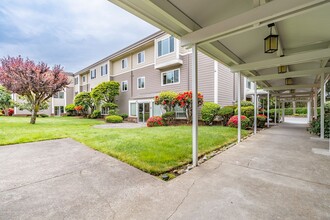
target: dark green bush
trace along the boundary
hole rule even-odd
[[[257,127],[260,128],[264,128],[265,126],[266,120],[267,122],[267,117],[264,115],[261,114],[257,115]],[[254,120],[254,116],[252,116],[248,119],[250,119],[250,125],[253,126]]]
[[[117,110],[111,109],[110,111],[109,109],[108,115],[118,115],[118,114]]]
[[[65,111],[66,111],[68,116],[71,116],[75,114],[76,113],[75,106],[74,104],[69,104],[65,107]]]
[[[221,106],[215,103],[209,102],[205,102],[201,109],[202,120],[203,120],[205,124],[209,125],[213,125],[212,124],[219,111],[220,107]]]
[[[229,120],[234,114],[234,110],[233,106],[225,106],[218,111],[218,115],[221,116],[222,120],[222,124],[224,125],[228,125],[227,124]]]
[[[90,118],[94,119],[102,117],[101,116],[101,111],[97,110],[94,110],[92,114],[91,113]]]
[[[313,120],[310,124],[310,127],[308,129],[311,134],[314,134],[320,136],[320,130],[321,132],[320,126],[321,128],[320,118],[321,118],[319,114],[318,117],[319,118]],[[324,122],[325,125],[324,130],[324,137],[326,138],[330,138],[330,125],[329,127],[330,121],[330,113],[328,112],[329,113],[325,113]]]
[[[249,118],[254,115],[254,107],[252,106],[248,106],[244,107],[241,107],[241,115],[244,115]],[[239,114],[238,113],[238,109],[235,110],[235,115]]]
[[[124,120],[128,118],[128,114],[124,113],[123,114],[119,114],[119,116],[121,116]]]
[[[111,110],[117,109],[118,107],[118,105],[114,103],[105,103],[101,106],[104,108],[109,108]]]
[[[111,123],[121,123],[123,122],[123,118],[121,116],[115,115],[109,115],[111,116],[107,116],[105,119],[106,122]]]
[[[166,112],[161,116],[166,126],[167,125],[172,125],[174,123],[175,117],[175,112],[169,111],[171,112]]]

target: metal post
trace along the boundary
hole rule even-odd
[[[274,118],[274,122],[276,126],[277,120],[277,97],[275,97],[275,106],[274,115],[275,113]]]
[[[320,120],[321,124],[320,129],[320,138],[323,139],[324,139],[324,122],[325,118],[324,115],[325,117],[324,113],[325,115],[324,108],[324,96],[325,92],[324,81],[324,73],[322,73],[321,76],[320,84],[321,90],[321,95],[320,93],[321,97],[320,99],[321,105]]]
[[[314,111],[314,117],[316,120],[318,116],[317,109],[317,91],[315,88],[314,93],[314,99],[313,97],[314,105],[313,104]]]
[[[257,132],[257,98],[258,100],[257,93],[257,86],[256,82],[254,82],[255,86],[254,91],[254,134],[258,133]]]
[[[192,118],[192,156],[193,166],[198,166],[198,116],[197,112],[198,104],[198,59],[197,46],[195,43],[192,47],[192,103],[193,101]]]
[[[310,122],[311,120],[311,103],[310,99],[307,103],[307,121]]]
[[[238,143],[240,142],[241,138],[241,94],[240,96],[241,90],[241,75],[239,71],[238,73],[238,84],[237,88],[238,100],[237,98],[238,102]]]
[[[283,99],[282,104],[282,122],[286,121],[285,120],[285,102]]]
[[[269,91],[267,94],[267,126],[269,129],[269,112],[270,100],[268,99],[270,99],[269,95]]]

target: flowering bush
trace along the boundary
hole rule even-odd
[[[8,116],[12,116],[14,113],[14,109],[10,108],[8,110]]]
[[[164,125],[162,117],[158,116],[152,116],[154,117],[150,117],[147,121],[147,127],[151,127],[162,126]]]
[[[83,106],[79,105],[77,106],[76,107],[75,105],[74,110],[76,110],[79,115],[83,110],[84,109]]]
[[[257,127],[262,128],[266,127],[265,126],[265,123],[267,119],[267,116],[262,114],[258,114],[257,117]],[[254,121],[254,116],[252,116],[250,117],[251,125],[253,125]]]
[[[186,111],[186,115],[188,123],[191,123],[192,119],[192,91],[185,91],[187,92],[179,93],[176,99],[180,107],[185,109]],[[199,91],[198,96],[198,106],[201,106],[203,103],[203,96]]]
[[[233,116],[229,119],[228,124],[228,126],[237,128],[238,126],[238,116],[236,115],[234,116]],[[249,125],[250,119],[243,115],[241,117],[241,128],[243,129],[247,129]]]
[[[172,91],[164,91],[159,94],[159,96],[155,96],[155,104],[163,106],[163,107],[167,112],[172,111],[177,103],[176,96],[177,98],[177,93]]]

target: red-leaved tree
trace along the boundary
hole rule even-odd
[[[187,122],[190,123],[192,122],[192,91],[187,91],[178,94],[176,100],[180,107],[185,109],[186,111]],[[199,91],[198,93],[198,106],[201,106],[203,103],[203,96]]]
[[[63,68],[59,65],[55,65],[51,70],[45,63],[41,62],[37,64],[33,61],[28,59],[24,60],[21,56],[15,57],[9,57],[1,59],[0,74],[0,82],[7,90],[25,97],[27,101],[31,103],[32,109],[32,113],[30,123],[35,125],[37,114],[41,104],[45,102],[50,98],[56,93],[63,90],[70,83],[67,75],[63,72]]]

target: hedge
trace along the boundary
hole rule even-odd
[[[121,116],[115,115],[112,115],[108,116],[105,118],[106,122],[111,123],[121,123],[123,122],[123,118]]]

